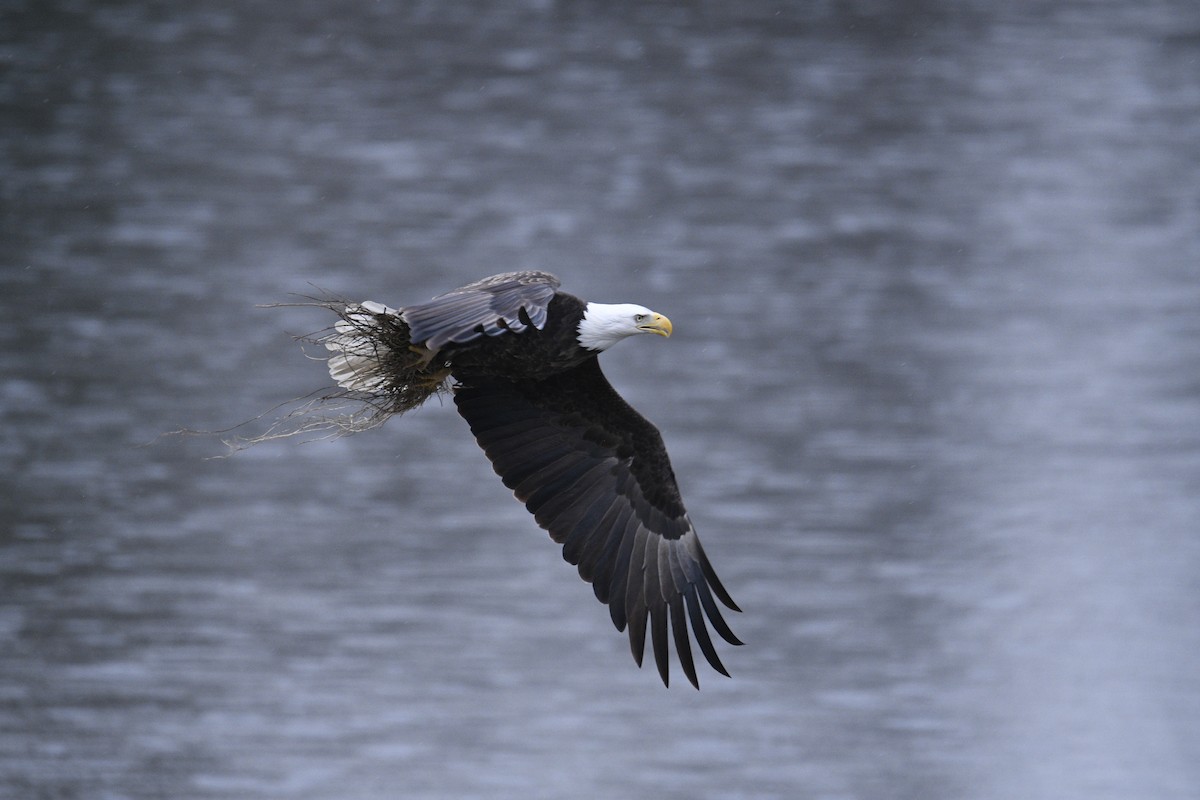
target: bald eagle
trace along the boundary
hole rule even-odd
[[[729,676],[717,655],[705,619],[729,644],[741,644],[721,615],[713,595],[730,609],[739,610],[712,568],[684,507],[660,432],[617,394],[600,369],[597,355],[628,336],[646,333],[669,337],[673,327],[667,318],[640,305],[587,302],[559,290],[559,280],[549,273],[528,271],[494,275],[419,304],[396,309],[373,302],[328,304],[341,318],[321,341],[331,353],[327,363],[332,378],[348,396],[366,401],[384,417],[413,408],[439,390],[452,390],[455,404],[503,482],[526,506],[608,608],[618,632],[627,629],[633,657],[641,667],[648,624],[655,660],[662,681],[668,685],[669,622],[681,667],[692,685],[699,686],[688,635],[689,623],[698,647],[714,670]]]

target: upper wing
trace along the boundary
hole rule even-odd
[[[405,307],[401,315],[410,328],[412,342],[435,352],[447,344],[467,342],[486,334],[494,336],[506,331],[522,332],[529,324],[539,330],[545,325],[547,308],[559,285],[555,276],[542,272],[527,271],[500,274],[467,285],[422,304]]]
[[[721,616],[713,594],[731,609],[738,610],[714,572],[687,515],[659,431],[614,392],[594,356],[575,368],[535,384],[519,384],[503,381],[475,382],[455,388],[455,403],[503,481],[527,507],[555,541],[563,544],[563,555],[593,587],[598,600],[607,603],[618,631],[628,626],[633,657],[641,666],[648,616],[656,664],[664,683],[668,683],[668,616],[682,668],[694,686],[698,683],[687,631],[689,619],[699,647],[712,667],[726,675],[705,626],[705,615],[726,642],[741,644]]]

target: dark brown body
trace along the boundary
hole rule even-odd
[[[548,305],[546,323],[540,331],[531,325],[519,333],[496,336],[484,336],[463,344],[448,344],[434,359],[450,365],[451,374],[456,381],[469,385],[474,377],[501,378],[514,382],[539,381],[577,366],[595,354],[581,348],[576,339],[578,322],[582,318],[586,304],[578,298],[558,291]]]

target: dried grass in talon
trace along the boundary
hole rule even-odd
[[[299,398],[276,407],[273,411],[297,403],[301,403],[276,419],[264,433],[251,436],[235,436],[222,438],[222,442],[234,452],[265,442],[302,436],[307,441],[325,440],[375,428],[383,424],[393,413],[375,404],[371,398],[359,397],[350,392],[340,391],[313,398]],[[217,435],[232,432],[265,416],[261,416],[226,431],[216,431]]]
[[[450,372],[447,365],[433,362],[431,352],[412,343],[410,329],[397,310],[372,302],[343,304],[339,302],[322,304],[339,316],[339,321],[330,329],[308,339],[323,346],[332,353],[328,360],[329,370],[336,383],[353,397],[368,401],[386,414],[399,414],[419,406],[435,393],[443,391]]]
[[[314,360],[327,361],[329,372],[339,388],[317,396],[309,395],[286,402],[246,422],[222,431],[179,431],[191,434],[229,434],[285,409],[262,434],[246,436],[236,435],[221,439],[234,452],[264,442],[301,436],[319,441],[377,428],[389,418],[420,406],[433,395],[448,392],[449,369],[445,364],[432,362],[430,352],[411,343],[409,327],[400,316],[400,311],[374,302],[356,303],[328,296],[302,298],[308,302],[273,304],[264,307],[317,307],[331,310],[339,320],[332,326],[308,335],[294,337],[299,341],[321,346],[330,352],[328,359],[309,355]]]

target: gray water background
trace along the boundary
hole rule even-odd
[[[515,3],[113,3],[0,2],[0,798],[1198,798],[1200,786],[1200,7],[1193,2]],[[664,431],[690,511],[718,571],[745,611],[731,620],[747,646],[721,650],[733,679],[702,672],[702,691],[636,669],[601,605],[495,477],[452,407],[434,404],[371,433],[325,443],[269,442],[224,460],[214,438],[158,438],[169,429],[225,427],[325,385],[324,369],[288,337],[328,323],[315,309],[256,309],[317,287],[355,298],[408,303],[495,271],[553,269],[577,295],[648,304],[675,320],[674,338],[627,341],[602,359],[616,386]]]

